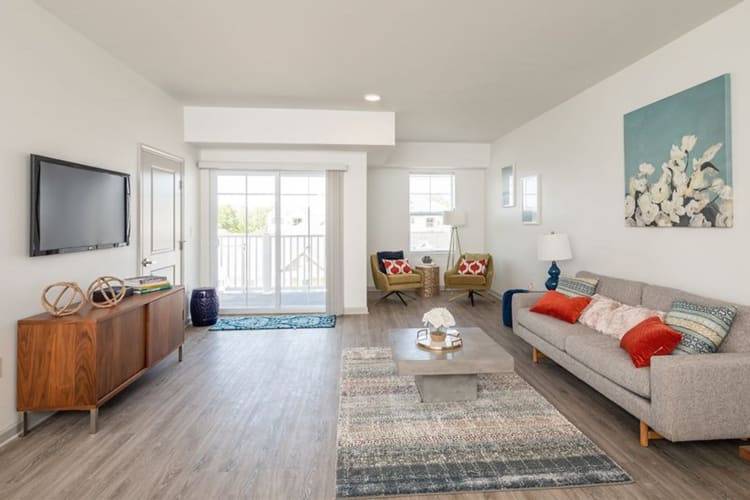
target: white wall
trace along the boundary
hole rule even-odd
[[[750,31],[750,2],[744,2],[672,43],[500,139],[494,143],[492,165],[487,178],[487,230],[489,247],[497,259],[496,290],[528,285],[533,280],[539,289],[545,278],[548,264],[536,261],[536,235],[553,230],[570,234],[574,260],[560,263],[563,273],[572,273],[582,269],[681,288],[694,292],[748,304],[747,284],[750,273],[745,263],[750,236],[748,173],[750,120]],[[731,229],[649,228],[625,228],[623,201],[623,114],[719,75],[731,72],[735,206],[735,227]],[[516,163],[518,176],[540,172],[542,189],[542,226],[521,226],[520,208],[501,208],[499,195],[499,168],[510,163]]]
[[[490,145],[478,143],[406,143],[398,143],[384,165],[370,165],[368,169],[367,250],[368,255],[385,250],[403,250],[412,263],[419,263],[424,253],[409,252],[409,173],[451,173],[455,174],[456,206],[466,212],[467,224],[459,229],[462,249],[467,252],[485,252],[485,168],[490,164]],[[446,266],[447,254],[431,252],[432,259],[441,266],[441,279]],[[375,286],[368,268],[368,286]]]
[[[367,314],[366,290],[367,282],[366,238],[367,230],[367,154],[363,152],[346,151],[306,150],[205,149],[200,151],[200,163],[212,163],[264,165],[266,167],[275,165],[280,169],[292,166],[324,169],[328,166],[342,166],[347,169],[343,174],[343,240],[344,244],[342,265],[344,272],[344,314]],[[201,169],[201,234],[209,234],[209,178],[207,169]],[[203,284],[210,284],[210,243],[206,237],[201,243],[201,280]]]
[[[42,311],[39,298],[44,285],[61,280],[78,281],[84,288],[99,274],[129,276],[138,272],[137,257],[138,240],[136,230],[130,247],[54,256],[28,258],[29,178],[28,154],[36,153],[130,173],[137,187],[137,144],[143,143],[186,157],[186,235],[192,235],[186,249],[186,280],[189,285],[197,281],[197,231],[193,222],[197,219],[197,175],[191,151],[182,140],[182,107],[30,0],[3,0],[0,10],[0,61],[3,67],[0,82],[0,163],[3,181],[0,185],[0,256],[2,280],[0,295],[0,437],[16,428],[15,394],[16,320]],[[139,200],[135,196],[132,207],[137,210]]]

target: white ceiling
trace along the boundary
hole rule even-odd
[[[37,0],[40,4],[185,104],[278,107],[396,110],[399,141],[491,141],[644,56],[733,5],[740,0],[265,0],[138,0],[116,1],[88,0]],[[361,96],[368,91],[383,94],[382,103],[365,103]]]

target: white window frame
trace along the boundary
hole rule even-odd
[[[450,210],[455,210],[456,177],[454,172],[450,171],[437,172],[433,171],[409,172],[409,251],[415,253],[448,254],[449,248],[425,251],[413,248],[413,236],[411,218],[414,216],[428,216],[443,217],[445,210],[411,211],[411,198],[412,194],[411,187],[411,181],[412,177],[435,177],[439,176],[444,177],[450,177],[451,181],[450,204]],[[430,180],[430,185],[429,192],[425,193],[417,193],[415,194],[433,195],[432,186],[432,180]]]

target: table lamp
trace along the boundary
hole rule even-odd
[[[551,261],[551,265],[548,271],[549,278],[545,283],[546,288],[553,291],[557,288],[560,272],[557,261],[567,260],[572,259],[572,255],[569,240],[567,234],[550,232],[552,233],[540,235],[538,245],[538,259],[541,261]]]

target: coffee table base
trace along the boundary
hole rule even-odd
[[[415,376],[415,381],[421,397],[421,402],[438,402],[461,401],[477,400],[477,394],[478,376],[475,374],[462,374],[460,375],[419,375]]]

